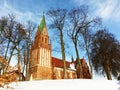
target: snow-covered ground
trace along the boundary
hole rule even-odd
[[[71,79],[67,80],[44,80],[34,81],[30,81],[20,82],[16,84],[17,83],[12,83],[10,86],[14,88],[14,90],[120,90],[120,81],[114,80],[91,80],[87,79],[89,80],[85,79]],[[6,89],[0,89],[1,90],[6,90]],[[10,90],[8,88],[7,90]]]

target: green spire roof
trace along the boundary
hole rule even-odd
[[[44,27],[46,27],[45,16],[43,14],[42,19],[42,20],[39,26],[40,32],[42,32]]]

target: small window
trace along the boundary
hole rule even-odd
[[[45,38],[45,43],[47,43],[47,38]]]
[[[44,42],[44,38],[42,36],[42,42]]]

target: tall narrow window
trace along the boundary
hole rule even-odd
[[[45,38],[45,43],[47,43],[47,38]]]
[[[42,36],[42,42],[44,42],[44,38]]]

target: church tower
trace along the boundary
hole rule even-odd
[[[31,49],[30,64],[29,71],[30,69],[29,73],[30,71],[30,75],[32,75],[33,79],[51,79],[52,75],[51,66],[52,68],[51,61],[51,43],[49,42],[49,38],[48,34],[45,20],[45,16],[43,15],[40,25],[38,26],[34,41],[34,42]]]

